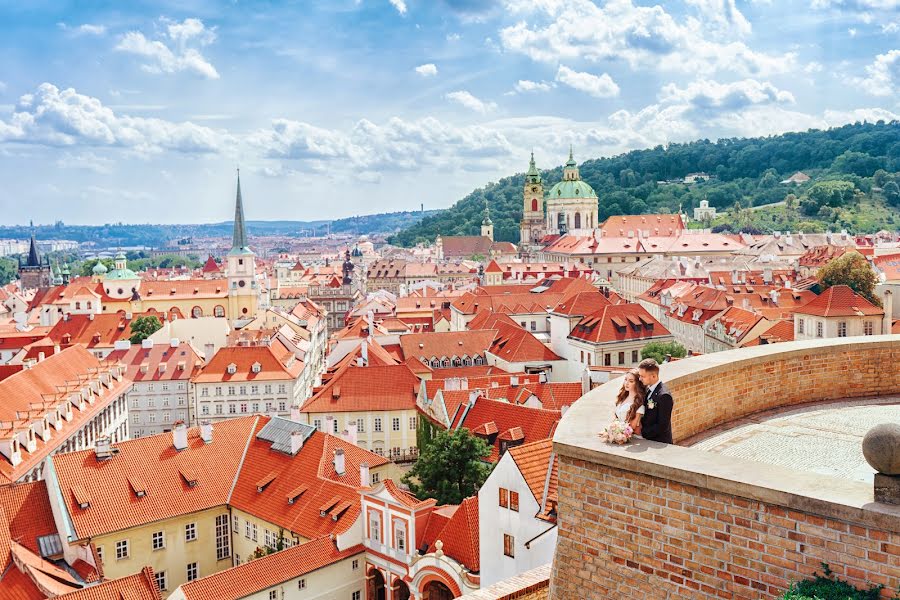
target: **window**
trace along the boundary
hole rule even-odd
[[[380,474],[378,473],[372,473],[370,478],[373,485],[380,481]]]
[[[409,420],[409,429],[414,431],[417,427],[417,417],[410,417]]]
[[[838,323],[837,333],[838,337],[847,337],[847,323],[846,321],[842,321]]]
[[[509,506],[510,510],[517,511],[518,513],[519,507],[519,496],[518,492],[510,491],[509,494]]]
[[[251,538],[254,542],[259,540],[258,539],[258,530],[257,525],[258,524],[254,523],[251,526]]]
[[[148,409],[149,408],[155,408],[155,399],[153,398],[149,398],[147,402]]]
[[[304,579],[299,579],[298,582],[298,590],[301,590],[306,589],[306,580]]]
[[[393,418],[392,421],[392,431],[400,431],[400,418]]]
[[[167,577],[165,571],[160,571],[155,573],[155,577],[157,585],[161,591],[167,590]]]
[[[247,539],[251,539],[251,523],[249,520],[245,522],[245,538]]]
[[[804,319],[798,317],[797,326],[798,333],[803,334],[804,332],[804,326],[805,324]]]
[[[254,414],[259,413],[259,403],[254,401],[251,405],[251,410]]]
[[[272,392],[272,388],[271,384],[266,384],[264,387],[264,393],[269,394],[273,393]]]
[[[241,403],[240,406],[240,413],[245,414],[243,413],[247,413],[248,409],[248,404],[246,403]]]
[[[321,424],[321,419],[314,419],[313,422],[313,424],[316,429],[316,430],[321,431],[321,427],[322,423]]]
[[[169,423],[170,421],[170,413],[168,412],[164,412],[163,415],[163,422],[165,423]]]
[[[279,407],[279,411],[281,412],[285,412],[286,410],[286,403],[283,401],[279,401],[278,405]]]
[[[604,356],[604,366],[611,366],[611,354],[607,353]]]
[[[140,424],[140,415],[138,414],[134,414],[132,417],[132,423],[135,424]]]
[[[374,431],[377,432],[381,432],[382,430],[382,419],[376,417],[374,420]]]
[[[209,414],[209,407],[208,403],[203,403],[201,406],[201,412],[204,416]]]
[[[359,561],[358,559],[354,559],[353,561],[352,559],[352,570],[356,571],[357,570],[359,569]]]
[[[251,394],[255,395],[259,393],[259,386],[257,385],[251,385],[250,390],[251,388]]]
[[[230,547],[230,541],[228,515],[217,515],[215,528],[216,534],[216,552],[217,560],[222,560],[231,556]]]
[[[239,394],[242,395],[246,395],[247,393],[247,387],[244,385],[243,385],[239,387]]]
[[[231,396],[236,395],[236,390],[235,386],[228,386],[227,391],[228,389],[228,395]]]
[[[165,549],[165,545],[164,532],[160,531],[161,532],[154,532],[152,535],[152,549],[155,550]]]
[[[504,555],[510,557],[514,558],[515,554],[514,543],[515,545],[515,540],[513,536],[507,534],[503,534],[503,539]]]
[[[376,512],[371,512],[369,518],[370,538],[376,542],[380,542],[380,515]]]
[[[192,581],[198,578],[198,569],[197,564],[198,563],[194,562],[187,565],[187,581]]]
[[[136,398],[132,400],[132,408],[139,408],[139,399]]]
[[[236,405],[232,403],[229,403],[228,408],[229,414],[236,414]]]
[[[405,552],[406,548],[406,532],[404,524],[401,522],[395,522],[395,533],[396,549]]]
[[[625,353],[623,352],[619,352],[618,355],[618,364],[622,366],[625,362]]]
[[[632,350],[631,356],[631,360],[633,364],[638,362],[638,351],[636,350]]]
[[[874,325],[873,321],[865,321],[864,324],[864,335],[873,335],[874,333]]]
[[[351,600],[361,600],[361,591],[354,591],[351,596]]]
[[[188,542],[195,541],[197,538],[196,523],[190,523],[185,525],[185,541]]]
[[[215,396],[222,396],[222,387],[220,386],[216,386],[215,389]]]
[[[268,595],[268,599],[271,600],[277,600],[277,590],[270,590]]]
[[[333,421],[333,433],[338,433],[339,429],[339,423],[337,418],[334,418]]]
[[[120,560],[125,559],[129,557],[129,541],[127,540],[116,541],[116,560]]]
[[[530,323],[530,327],[531,331],[536,331],[537,327],[536,325],[536,321],[531,321]]]
[[[238,533],[240,528],[239,525],[239,518],[236,514],[233,518],[233,531],[237,533],[237,531]]]
[[[223,414],[223,405],[219,404],[218,403],[215,407],[215,412],[218,416],[219,415]]]
[[[156,422],[156,414],[154,413],[149,413],[148,416],[148,423],[150,423],[152,424]]]
[[[816,337],[821,338],[823,337],[823,328],[824,330],[823,323],[819,320],[816,324]]]
[[[272,539],[272,532],[266,528],[264,530],[264,543],[265,547],[270,548],[274,546]]]
[[[278,393],[281,394],[285,394],[286,392],[286,384],[279,384],[278,387]]]
[[[361,418],[357,419],[357,432],[360,433],[364,433],[365,431],[365,420]]]
[[[509,497],[508,490],[504,488],[499,488],[499,506],[504,508],[508,508],[509,504]]]
[[[201,396],[204,397],[208,397],[209,395],[209,389],[205,387],[201,389]]]

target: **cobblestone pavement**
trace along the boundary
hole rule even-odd
[[[795,410],[754,420],[694,444],[695,448],[800,470],[872,483],[874,470],[865,462],[860,444],[866,432],[875,425],[887,422],[900,423],[900,398],[894,398],[893,404],[861,405],[857,402]]]

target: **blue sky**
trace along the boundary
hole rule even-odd
[[[3,222],[213,222],[231,218],[235,168],[240,166],[248,219],[318,219],[397,210],[446,207],[475,187],[525,168],[532,149],[541,168],[561,164],[571,143],[579,160],[675,141],[773,133],[900,116],[900,0],[685,0],[655,3],[632,0],[347,0],[280,2],[0,2],[0,177],[4,181]]]

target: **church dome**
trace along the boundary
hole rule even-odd
[[[98,260],[98,261],[92,270],[93,274],[97,275],[106,274],[108,270],[106,266],[102,263],[104,262]]]
[[[123,269],[114,269],[108,273],[106,279],[111,280],[121,279],[122,280],[133,280],[140,279],[136,273],[130,269],[125,268]]]
[[[548,200],[559,199],[568,199],[597,198],[598,196],[591,186],[585,182],[580,180],[564,180],[554,185],[550,190],[548,194]]]

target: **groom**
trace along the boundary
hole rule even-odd
[[[653,358],[647,358],[639,363],[638,368],[640,380],[648,389],[644,404],[645,410],[641,424],[641,434],[644,439],[672,444],[673,442],[671,419],[674,401],[672,395],[659,378],[659,365]]]

